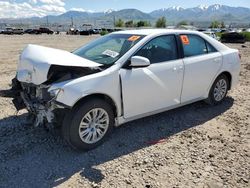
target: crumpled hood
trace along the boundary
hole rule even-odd
[[[33,45],[29,44],[23,51],[20,57],[17,70],[17,79],[21,82],[32,83],[36,85],[37,85],[41,84],[47,80],[47,76],[51,65],[57,65],[75,67],[97,67],[102,65],[80,57],[69,52],[62,50],[45,47],[37,45]]]

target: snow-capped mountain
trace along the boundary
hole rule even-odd
[[[167,18],[167,20],[174,21],[186,20],[189,21],[209,21],[217,19],[219,20],[226,21],[247,21],[246,19],[250,14],[250,10],[249,8],[239,7],[232,7],[224,5],[216,4],[208,6],[206,5],[200,5],[196,7],[192,8],[180,8],[177,6],[173,8],[168,8],[156,10],[150,13],[150,15],[156,18],[159,17],[163,16]]]
[[[174,6],[167,9],[167,10],[180,11],[184,10],[185,9],[180,6]]]
[[[209,6],[205,5],[200,5],[196,8],[203,10],[207,10]]]
[[[214,20],[222,21],[230,23],[242,23],[249,24],[250,12],[250,8],[238,7],[233,7],[217,4],[208,6],[206,5],[200,5],[196,7],[190,8],[184,8],[180,6],[167,7],[148,13],[143,12],[137,9],[126,9],[118,10],[109,9],[105,11],[101,12],[87,11],[83,9],[74,9],[67,12],[63,14],[56,16],[51,16],[39,18],[35,17],[31,18],[22,19],[22,23],[26,23],[39,24],[46,23],[48,18],[50,23],[70,24],[73,18],[75,23],[79,24],[86,23],[103,23],[107,22],[111,23],[114,19],[132,20],[136,21],[141,20],[145,20],[149,21],[153,23],[160,17],[166,16],[167,22],[175,23],[181,21],[203,22],[210,22]],[[20,19],[11,19],[7,21],[10,23],[20,23]],[[6,22],[6,19],[3,21]]]
[[[104,11],[105,14],[109,14],[117,10],[112,9],[109,9]]]

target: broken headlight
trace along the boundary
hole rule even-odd
[[[60,95],[58,94],[64,90],[61,88],[57,88],[49,91],[51,97],[56,98],[58,97],[56,96]]]

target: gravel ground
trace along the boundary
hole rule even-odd
[[[116,129],[109,140],[95,150],[83,153],[74,152],[61,138],[58,130],[51,132],[47,132],[42,128],[33,128],[25,123],[26,112],[22,111],[16,116],[11,100],[0,98],[0,187],[115,187],[119,188],[126,187],[144,187],[148,188],[169,187],[202,187],[206,188],[227,187],[250,187],[250,104],[250,43],[246,43],[244,47],[238,44],[227,44],[231,47],[238,48],[242,56],[242,65],[240,77],[240,84],[233,90],[222,104],[214,107],[208,106],[203,102],[199,102],[173,110],[129,123]],[[31,43],[63,49],[72,50],[96,37],[72,36],[49,36],[45,35],[37,36],[24,35],[20,36],[0,36],[0,88],[6,88],[15,74],[16,64],[18,56],[25,45]]]

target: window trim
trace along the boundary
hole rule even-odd
[[[184,33],[180,33],[182,34],[178,34],[179,43],[182,53],[182,58],[190,58],[200,56],[207,55],[213,53],[217,53],[218,51],[212,44],[199,35],[195,34],[191,34],[187,33],[186,34]],[[194,55],[187,57],[185,57],[184,46],[182,42],[180,36],[182,35],[186,35],[191,36],[189,35],[195,36],[200,38],[204,41],[207,51],[207,53],[205,54]],[[206,44],[208,44],[213,47],[216,51],[214,52],[210,52],[209,54],[208,49],[208,45]]]
[[[174,36],[176,46],[177,54],[177,59],[172,60],[168,60],[171,61],[178,60],[183,58],[182,52],[179,42],[179,36],[178,38],[177,34],[161,34],[163,35],[159,35],[154,37],[148,41],[140,47],[129,57],[127,61],[122,67],[122,68],[131,69],[131,67],[129,66],[131,62],[131,58],[136,55],[137,52],[139,51],[145,46],[153,40],[159,37],[168,36]],[[149,64],[151,65],[155,64],[159,64],[164,63],[164,61],[162,62]]]
[[[204,39],[206,44],[207,52],[208,50],[208,44],[213,48],[215,49],[215,52],[211,52],[207,54],[215,53],[219,52],[218,51],[213,45]]]

